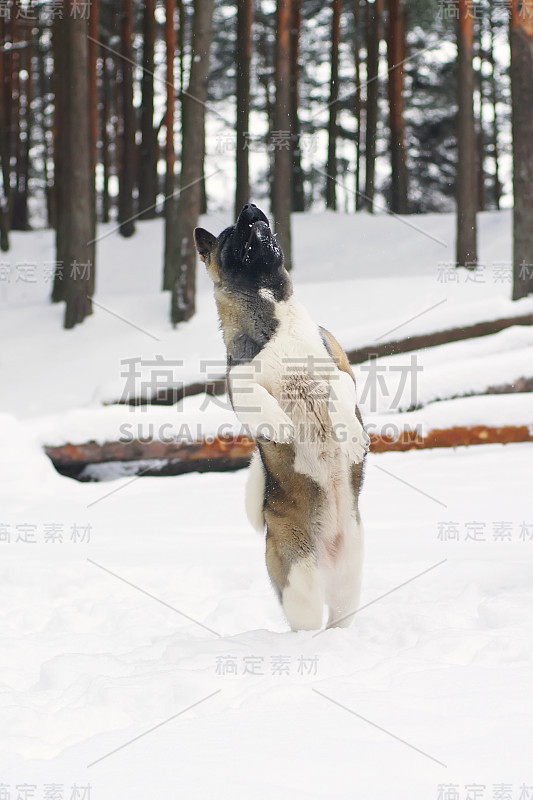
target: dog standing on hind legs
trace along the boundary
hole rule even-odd
[[[315,630],[323,627],[324,607],[329,608],[328,627],[349,625],[358,606],[363,555],[363,530],[358,508],[364,461],[369,443],[356,403],[355,380],[344,351],[329,331],[317,326],[294,297],[291,279],[283,264],[283,254],[270,229],[267,217],[254,204],[245,205],[235,225],[226,228],[218,237],[199,227],[194,232],[196,247],[214,283],[214,293],[227,352],[227,379],[229,395],[238,420],[252,432],[258,447],[252,459],[246,493],[246,509],[251,523],[266,534],[266,565],[271,580],[292,630]]]

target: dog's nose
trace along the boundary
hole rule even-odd
[[[247,203],[243,208],[239,217],[239,221],[242,221],[249,225],[250,225],[257,221],[262,221],[268,223],[268,219],[264,213],[253,203]]]

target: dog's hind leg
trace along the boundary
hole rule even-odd
[[[352,622],[359,605],[362,575],[363,553],[363,528],[361,523],[353,521],[344,542],[344,551],[341,555],[337,567],[332,576],[332,585],[328,587],[327,598],[329,613],[327,627],[348,627]]]
[[[281,599],[283,609],[292,630],[319,630],[322,626],[325,594],[322,576],[314,561],[309,559],[302,559],[292,565],[288,574],[288,581],[282,592]]]

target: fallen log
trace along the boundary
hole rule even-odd
[[[373,344],[346,351],[351,364],[357,365],[373,357],[379,357],[411,352],[419,349],[497,333],[506,328],[516,325],[533,325],[533,314],[523,315],[478,323],[469,326],[413,336],[402,339]],[[172,405],[180,402],[183,398],[204,393],[211,396],[220,396],[226,392],[226,382],[224,376],[219,378],[196,382],[182,386],[160,389],[152,397],[136,397],[115,401],[109,404],[140,406],[145,405]],[[529,382],[528,389],[513,388],[514,385],[488,388],[488,393],[495,392],[531,391],[531,378],[523,378]]]
[[[45,447],[45,451],[59,473],[80,480],[96,480],[86,469],[93,465],[114,463],[123,464],[138,462],[139,466],[137,474],[156,475],[176,475],[191,472],[231,471],[247,467],[256,444],[251,438],[243,436],[228,436],[192,442],[141,440],[130,442],[116,442],[72,444],[50,447]]]
[[[127,405],[131,406],[158,405],[170,406],[178,403],[183,399],[190,396],[202,394],[206,394],[210,396],[219,396],[225,394],[226,390],[226,379],[223,377],[215,379],[211,379],[207,381],[198,381],[190,384],[177,386],[171,386],[167,388],[161,388],[153,395],[149,397],[130,397],[126,400],[119,400],[104,404],[106,405]]]
[[[520,316],[498,319],[457,328],[452,328],[437,332],[412,336],[401,339],[382,342],[347,351],[347,354],[351,364],[359,364],[371,358],[398,354],[472,338],[490,335],[515,325],[533,325],[533,313]]]
[[[97,472],[88,470],[91,465],[116,464],[129,464],[135,468],[127,474],[160,475],[175,475],[193,472],[233,471],[247,467],[255,447],[254,440],[243,436],[227,436],[210,440],[206,439],[194,442],[177,442],[145,441],[72,444],[45,447],[45,451],[60,474],[80,480],[98,480]],[[478,425],[471,427],[456,427],[440,430],[432,430],[422,436],[416,431],[406,431],[396,438],[371,434],[371,452],[378,453],[416,449],[444,448],[498,443],[502,444],[533,441],[533,429],[528,425],[493,427]]]
[[[435,429],[428,432],[425,436],[421,436],[415,431],[408,431],[403,433],[396,439],[385,436],[371,435],[371,452],[407,451],[413,449],[423,449],[444,448],[499,443],[503,444],[533,441],[533,429],[526,425],[522,426],[512,426],[492,427],[480,425],[471,427],[454,427],[447,429]]]

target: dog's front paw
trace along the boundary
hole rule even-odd
[[[287,421],[283,421],[278,423],[263,423],[259,425],[254,433],[254,438],[262,438],[268,441],[280,444],[287,444],[293,442],[295,437],[295,431],[293,423],[287,417]]]
[[[362,426],[357,421],[355,425],[348,425],[346,429],[346,436],[341,438],[340,444],[343,451],[347,456],[351,463],[357,464],[362,462],[369,449],[370,443],[370,438]]]

